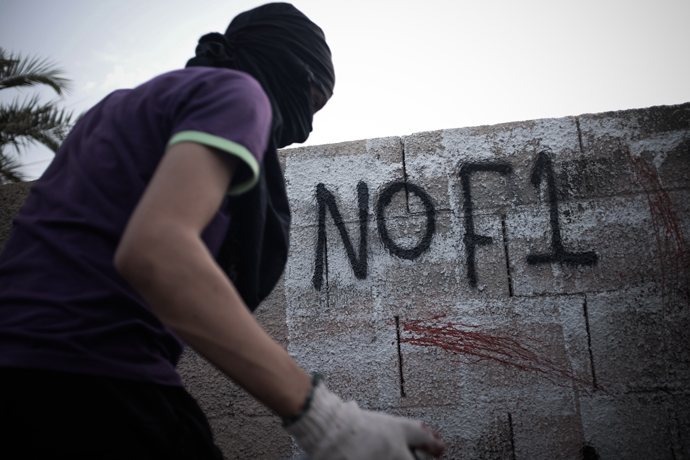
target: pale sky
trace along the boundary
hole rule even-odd
[[[411,134],[416,132],[690,102],[690,0],[589,0],[571,1],[549,0],[417,0],[296,0],[291,2],[323,28],[333,53],[336,75],[335,95],[316,117],[308,146],[368,138]],[[61,102],[77,112],[85,111],[114,89],[133,87],[165,71],[181,68],[192,55],[199,37],[207,32],[223,32],[234,15],[267,2],[239,0],[0,0],[0,46],[7,51],[52,58],[74,82],[74,91]],[[31,179],[40,176],[53,154],[38,146],[21,156]],[[6,89],[0,95],[0,103],[17,96]],[[49,91],[42,92],[48,100],[54,97]],[[20,98],[33,92],[23,91]]]

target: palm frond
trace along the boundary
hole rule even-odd
[[[22,182],[25,178],[24,174],[19,171],[21,164],[16,160],[4,154],[0,150],[0,184],[14,183],[18,182]]]
[[[0,90],[10,88],[14,88],[32,86],[39,84],[44,84],[53,88],[59,96],[71,91],[72,86],[69,79],[62,77],[64,72],[53,63],[46,59],[41,59],[36,57],[30,58],[26,58],[18,54],[8,54],[0,47]]]
[[[40,104],[37,95],[21,102],[15,99],[12,103],[0,107],[0,148],[7,145],[11,145],[19,152],[20,148],[34,142],[42,143],[56,153],[62,141],[66,138],[72,125],[72,113],[58,108],[54,102]]]

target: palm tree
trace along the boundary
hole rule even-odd
[[[25,178],[19,170],[20,164],[17,159],[7,155],[6,147],[12,146],[17,154],[21,153],[21,149],[32,143],[40,143],[56,152],[72,126],[72,113],[58,108],[55,101],[40,104],[38,96],[31,96],[22,101],[14,99],[10,104],[0,104],[0,184],[21,181]],[[8,54],[0,47],[0,90],[11,88],[20,88],[38,85],[49,85],[60,97],[71,90],[71,81],[62,77],[63,71],[47,60],[35,58],[25,58],[20,55]]]

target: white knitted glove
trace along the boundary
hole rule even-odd
[[[323,383],[317,383],[313,391],[310,407],[293,423],[285,428],[297,441],[300,447],[309,454],[309,460],[415,460],[411,449],[417,449],[439,457],[445,449],[445,443],[421,422],[377,412],[372,412],[360,409],[355,402],[344,402],[337,396],[329,391]]]

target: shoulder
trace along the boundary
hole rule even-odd
[[[223,99],[232,99],[236,103],[240,103],[270,105],[268,98],[258,81],[247,73],[235,70],[206,67],[191,67],[165,73],[151,80],[143,85],[154,91],[158,89],[164,92],[188,97],[195,96],[217,97]]]
[[[193,67],[162,75],[156,85],[164,88],[166,103],[171,103],[166,111],[172,120],[171,133],[168,148],[182,141],[195,142],[221,150],[238,157],[251,166],[251,174],[244,174],[252,179],[238,189],[241,191],[253,185],[258,177],[259,167],[268,144],[272,121],[271,103],[258,82],[246,73],[232,70],[201,67]],[[230,190],[236,194],[236,185]]]

